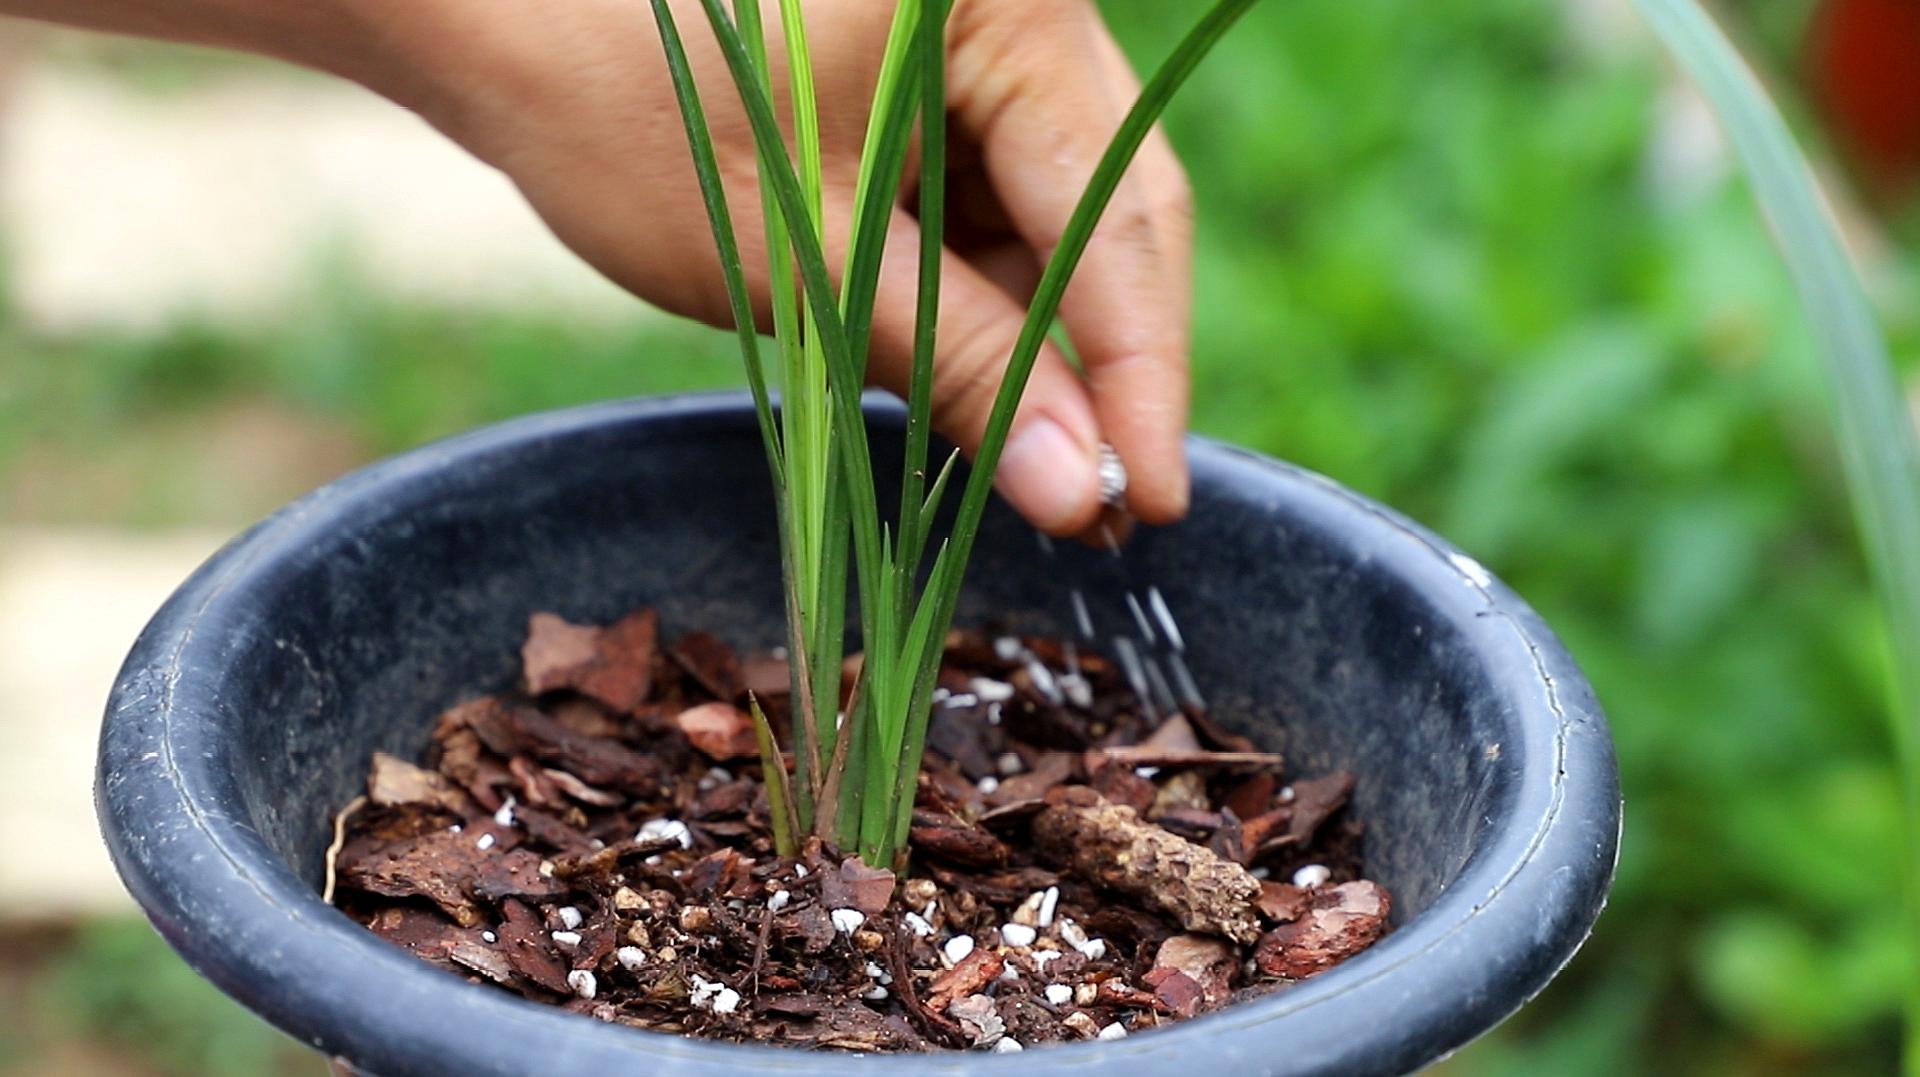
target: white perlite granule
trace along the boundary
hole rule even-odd
[[[972,953],[976,945],[974,938],[969,935],[958,935],[944,943],[942,950],[942,955],[945,962],[949,965],[956,965]]]
[[[1032,945],[1037,939],[1037,930],[1033,927],[1026,925],[1014,923],[1002,924],[1000,930],[1001,938],[1006,945],[1018,948],[1024,948]]]

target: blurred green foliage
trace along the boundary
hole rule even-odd
[[[1757,215],[1737,181],[1665,182],[1648,149],[1669,74],[1644,48],[1601,49],[1573,39],[1552,5],[1513,0],[1457,5],[1386,5],[1297,0],[1260,7],[1176,104],[1168,124],[1191,172],[1201,208],[1194,378],[1196,429],[1311,466],[1428,522],[1483,559],[1541,609],[1589,670],[1612,717],[1628,796],[1620,883],[1596,937],[1554,988],[1505,1028],[1449,1065],[1460,1074],[1870,1074],[1894,1068],[1898,984],[1911,949],[1897,917],[1898,793],[1886,716],[1886,647],[1853,532],[1799,311]],[[397,309],[339,283],[298,323],[254,334],[203,326],[138,340],[1,340],[0,391],[0,470],[23,443],[84,448],[145,415],[232,396],[265,396],[344,425],[382,452],[509,414],[613,395],[738,383],[726,337],[671,322],[612,331],[512,318]],[[1105,0],[1117,32],[1142,61],[1156,56],[1189,14],[1160,0]],[[1895,350],[1910,364],[1920,349],[1920,291],[1910,258],[1876,271]]]
[[[83,1036],[170,1077],[231,1077],[324,1072],[317,1058],[229,1000],[177,958],[143,920],[106,921],[85,927],[37,984],[37,996],[27,1001],[38,1021],[35,1036]]]

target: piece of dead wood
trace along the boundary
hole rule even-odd
[[[629,712],[645,700],[651,688],[652,665],[657,639],[657,614],[647,608],[605,627],[576,625],[552,613],[536,613],[530,618],[528,636],[522,650],[523,669],[529,693],[536,695],[567,688],[599,701],[617,712]]]
[[[1219,934],[1244,943],[1260,936],[1254,903],[1260,892],[1259,882],[1245,868],[1140,819],[1133,809],[1107,801],[1089,788],[1073,787],[1060,790],[1032,824],[1035,842],[1044,855],[1113,890],[1131,895],[1169,914],[1190,931]]]
[[[1255,765],[1264,766],[1281,766],[1284,760],[1279,753],[1196,750],[1163,750],[1138,745],[1099,748],[1086,752],[1086,765],[1090,771],[1116,763],[1130,766],[1189,767]]]
[[[552,862],[555,876],[568,880],[599,877],[610,877],[621,864],[680,848],[679,840],[671,835],[623,840],[586,854],[556,856]]]
[[[1257,966],[1268,975],[1299,979],[1324,971],[1372,945],[1384,933],[1392,902],[1386,890],[1371,881],[1357,881],[1309,891],[1307,911],[1298,919],[1275,928],[1262,936],[1254,953]]]
[[[346,826],[351,817],[361,809],[369,800],[364,796],[357,796],[337,813],[333,822],[333,836],[325,855],[325,877],[322,896],[323,903],[332,905],[338,876],[337,861],[346,842]]]
[[[906,927],[896,923],[886,934],[886,953],[889,972],[893,979],[892,991],[900,1002],[912,1027],[923,1037],[944,1046],[957,1047],[966,1044],[966,1035],[955,1021],[943,1014],[932,1012],[919,996],[910,954],[911,946]]]
[[[969,824],[949,814],[920,810],[914,812],[909,838],[912,849],[969,868],[996,868],[1006,864],[1011,852],[1006,844],[984,829]]]

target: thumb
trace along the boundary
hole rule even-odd
[[[999,492],[1037,528],[1055,535],[1074,535],[1091,526],[1099,513],[1099,427],[1085,383],[1051,342],[1038,354],[998,464],[995,480]],[[1023,307],[950,250],[942,256],[941,295],[935,353],[932,402],[933,426],[972,459],[976,454],[1026,315]],[[919,234],[916,221],[898,210],[891,225],[875,313],[869,377],[874,383],[904,396],[910,385],[917,290]]]

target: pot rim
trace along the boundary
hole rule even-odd
[[[927,1071],[1157,1073],[1201,1057],[1254,1072],[1398,1073],[1438,1059],[1494,1026],[1533,997],[1576,952],[1603,906],[1616,863],[1621,805],[1611,742],[1593,692],[1561,644],[1527,605],[1465,554],[1409,520],[1314,473],[1199,437],[1189,444],[1196,481],[1252,483],[1285,497],[1295,513],[1390,549],[1391,570],[1461,632],[1508,704],[1510,733],[1498,746],[1516,777],[1470,860],[1430,905],[1352,961],[1281,992],[1127,1039],[1055,1046],[1029,1053],[865,1056],[722,1044],[604,1024],[450,976],[384,942],[321,900],[248,825],[237,786],[214,760],[222,647],[234,633],[258,624],[234,602],[254,585],[325,548],[339,521],[404,511],[409,496],[432,497],[431,477],[607,427],[642,423],[672,437],[749,429],[754,421],[745,393],[725,392],[609,402],[532,415],[453,437],[370,466],[311,493],[230,542],[178,589],[147,626],[115,682],[102,732],[95,804],[116,868],[156,928],[202,974],[289,1034],[371,1073],[569,1072],[639,1064],[725,1073],[872,1073],[905,1065]],[[498,1047],[484,1071],[469,1056],[476,1038]],[[869,404],[875,421],[899,423],[898,405]]]

